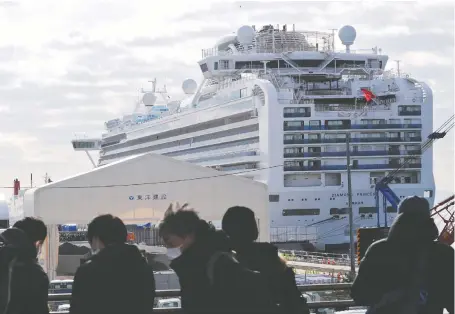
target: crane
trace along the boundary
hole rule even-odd
[[[379,181],[375,186],[375,195],[377,218],[377,227],[380,228],[380,192],[383,196],[383,208],[385,213],[387,213],[387,202],[390,203],[395,210],[398,210],[398,204],[400,203],[400,199],[389,186],[389,184],[393,179],[395,175],[402,169],[408,165],[410,161],[419,156],[427,149],[432,146],[433,142],[439,139],[444,138],[447,133],[452,129],[454,125],[453,121],[455,116],[453,114],[442,126],[428,136],[426,141],[422,145],[420,150],[420,154],[407,157],[401,165]],[[387,227],[387,217],[385,217],[385,227]]]
[[[454,242],[454,203],[455,195],[452,195],[432,208],[430,213],[434,220],[438,220],[443,221],[444,225],[438,239],[439,241],[448,245],[452,245]]]

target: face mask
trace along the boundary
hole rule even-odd
[[[167,255],[169,259],[173,260],[177,258],[181,255],[181,251],[180,248],[167,248]]]

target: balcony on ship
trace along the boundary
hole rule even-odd
[[[354,137],[350,139],[350,143],[384,143],[391,142],[395,143],[402,142],[422,142],[422,136],[406,137],[405,138],[399,137],[391,137],[383,136],[381,137],[376,137],[366,138]],[[325,138],[323,139],[319,138],[309,139],[303,138],[303,135],[293,138],[284,138],[283,143],[284,145],[297,144],[324,144],[343,143],[347,142],[345,138]]]
[[[310,131],[315,130],[313,131],[336,130],[342,129],[347,130],[351,129],[354,130],[358,130],[395,129],[422,129],[422,123],[410,123],[402,124],[398,123],[370,124],[351,124],[348,128],[344,125],[339,126],[331,125],[305,125],[304,121],[284,121],[283,130],[286,131],[295,131],[299,130]]]
[[[309,107],[287,107],[289,108],[284,108],[283,114],[284,118],[304,117],[311,117],[311,108]]]
[[[343,164],[335,165],[321,165],[321,160],[315,160],[313,161],[309,161],[307,166],[304,163],[304,161],[293,161],[285,162],[284,167],[284,171],[307,171],[305,172],[314,171],[326,171],[347,170],[347,165]],[[403,169],[418,169],[422,167],[421,162],[401,163],[390,161],[386,163],[380,164],[358,164],[358,161],[354,160],[351,170],[375,170],[380,169],[384,170],[391,169],[395,169],[400,167]]]

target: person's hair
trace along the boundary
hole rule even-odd
[[[128,233],[125,225],[121,219],[110,214],[102,215],[95,218],[89,223],[87,233],[87,237],[90,244],[94,237],[98,237],[104,245],[119,244],[125,243],[127,240]]]
[[[159,226],[159,233],[160,237],[171,234],[181,237],[193,234],[193,235],[197,236],[201,231],[201,227],[205,224],[208,229],[209,225],[205,221],[201,220],[197,213],[195,211],[191,210],[180,209],[175,212],[171,211],[167,213],[162,221]]]
[[[256,241],[259,235],[259,232],[254,212],[249,208],[241,206],[235,206],[228,209],[224,215],[222,221],[222,228],[225,233],[233,240],[237,242],[252,242]]]
[[[47,228],[43,221],[39,219],[32,217],[26,217],[14,223],[13,227],[22,230],[32,242],[43,241],[47,238]]]

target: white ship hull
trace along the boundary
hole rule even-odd
[[[239,175],[266,183],[269,189],[269,202],[271,235],[277,242],[298,241],[311,241],[321,248],[331,245],[349,242],[347,182],[346,137],[349,132],[354,223],[356,228],[389,224],[395,215],[390,208],[386,218],[383,212],[376,216],[375,183],[385,177],[391,177],[390,186],[400,199],[410,195],[425,196],[433,204],[434,189],[432,149],[422,150],[421,145],[432,131],[433,102],[431,89],[426,85],[401,74],[396,75],[383,71],[389,58],[378,53],[377,49],[365,54],[333,51],[332,44],[310,44],[311,33],[270,30],[256,33],[254,43],[244,46],[237,44],[235,36],[229,36],[220,41],[215,49],[204,51],[204,58],[199,62],[205,81],[183,101],[168,103],[168,110],[160,109],[148,115],[131,115],[107,123],[108,131],[94,149],[100,149],[99,165],[104,165],[134,155],[150,152],[164,155],[218,170],[222,173]],[[366,100],[365,88],[374,95],[374,101]],[[185,88],[195,83],[184,81]],[[329,42],[334,38],[328,33]]]

